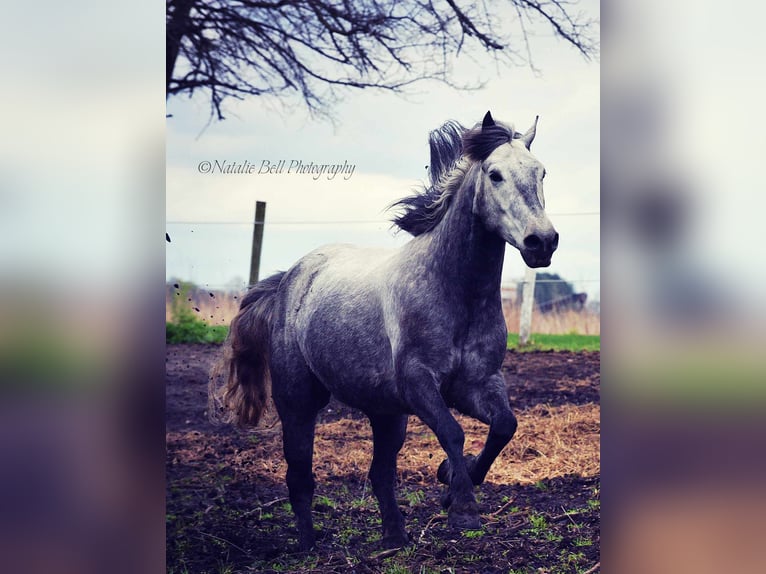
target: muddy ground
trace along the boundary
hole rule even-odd
[[[274,415],[255,431],[210,425],[205,415],[207,371],[221,349],[215,345],[168,345],[166,361],[167,503],[167,567],[169,573],[298,572],[418,572],[589,573],[598,571],[600,536],[599,421],[600,353],[537,352],[527,353],[508,352],[503,369],[520,428],[477,493],[483,521],[482,530],[463,532],[449,530],[439,502],[442,489],[434,473],[444,456],[432,432],[411,416],[407,441],[399,457],[399,500],[413,544],[396,552],[383,552],[380,546],[379,513],[366,476],[371,454],[371,432],[364,416],[332,401],[321,415],[318,426],[314,469],[317,480],[314,516],[319,538],[316,550],[307,554],[298,552],[295,527],[287,498],[279,423]],[[476,453],[482,447],[486,426],[461,417],[466,433],[466,451]]]

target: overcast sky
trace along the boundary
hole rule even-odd
[[[427,133],[451,118],[469,126],[479,121],[488,109],[497,118],[526,131],[538,114],[540,119],[533,151],[546,167],[546,209],[562,238],[549,272],[558,273],[592,298],[599,298],[599,63],[585,61],[576,51],[542,31],[532,42],[533,59],[539,74],[526,67],[498,69],[488,56],[482,68],[469,61],[460,64],[457,81],[486,80],[485,89],[461,92],[436,84],[419,84],[407,98],[368,90],[347,92],[345,100],[334,108],[335,124],[310,118],[302,109],[287,112],[262,97],[228,105],[227,120],[207,125],[210,111],[204,99],[171,98],[168,103],[166,219],[172,242],[167,244],[166,277],[177,277],[214,288],[230,286],[235,278],[248,278],[255,200],[268,202],[260,276],[288,268],[312,248],[326,243],[342,242],[395,247],[409,240],[409,235],[392,231],[386,206],[416,189],[425,179],[428,160]],[[264,160],[351,164],[356,168],[349,178],[315,179],[310,175],[200,174],[200,161],[254,163],[257,172]],[[525,267],[517,250],[507,247],[503,276],[506,283],[523,277]],[[579,7],[598,18],[598,2],[587,1]],[[348,224],[330,223],[340,221],[373,222]]]

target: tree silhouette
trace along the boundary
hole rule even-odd
[[[228,98],[242,99],[248,96],[298,96],[313,115],[326,115],[342,94],[342,88],[375,88],[398,92],[415,82],[431,78],[461,88],[472,87],[453,83],[451,71],[455,58],[462,54],[472,58],[477,52],[490,52],[497,61],[508,64],[532,64],[527,27],[541,21],[587,59],[596,55],[598,48],[595,38],[597,22],[573,11],[577,0],[516,0],[475,2],[466,0],[167,0],[166,27],[166,96],[204,92],[209,98],[212,114],[223,120],[222,103]],[[510,8],[515,19],[499,18],[488,6]]]

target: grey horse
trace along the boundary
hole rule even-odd
[[[405,438],[408,415],[415,414],[434,432],[447,456],[436,476],[449,487],[443,499],[450,526],[461,530],[481,527],[473,486],[481,484],[496,457],[512,438],[517,426],[500,369],[506,347],[507,333],[501,307],[500,281],[506,242],[517,248],[528,267],[548,267],[559,237],[545,213],[543,191],[544,167],[530,152],[538,121],[524,134],[494,120],[488,111],[482,122],[469,130],[452,120],[430,133],[430,186],[394,204],[400,210],[393,222],[414,237],[400,249],[386,250],[343,245],[323,246],[306,255],[289,269],[258,282],[242,300],[239,312],[233,321],[217,377],[211,377],[211,413],[245,425],[256,425],[271,395],[281,420],[290,500],[295,516],[301,550],[310,550],[315,541],[311,510],[314,487],[312,464],[316,416],[332,396],[368,415],[375,443],[369,478],[381,512],[384,547],[398,547],[408,543],[404,520],[395,498],[396,460]],[[485,445],[477,456],[463,456],[464,434],[450,407],[490,425]]]

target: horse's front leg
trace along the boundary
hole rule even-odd
[[[477,386],[467,385],[461,388],[462,394],[454,399],[458,410],[489,425],[489,432],[484,447],[479,455],[466,457],[466,465],[473,484],[477,485],[482,484],[491,466],[499,454],[512,438],[517,428],[517,421],[511,410],[504,378],[499,372]],[[447,459],[439,466],[438,477],[441,482],[448,484],[451,468],[451,461]]]
[[[462,529],[478,529],[480,525],[478,507],[473,491],[473,484],[463,456],[464,432],[451,413],[438,389],[437,382],[429,369],[420,366],[410,368],[405,374],[403,384],[404,396],[408,406],[435,434],[450,461],[448,505],[448,522],[451,527]]]

